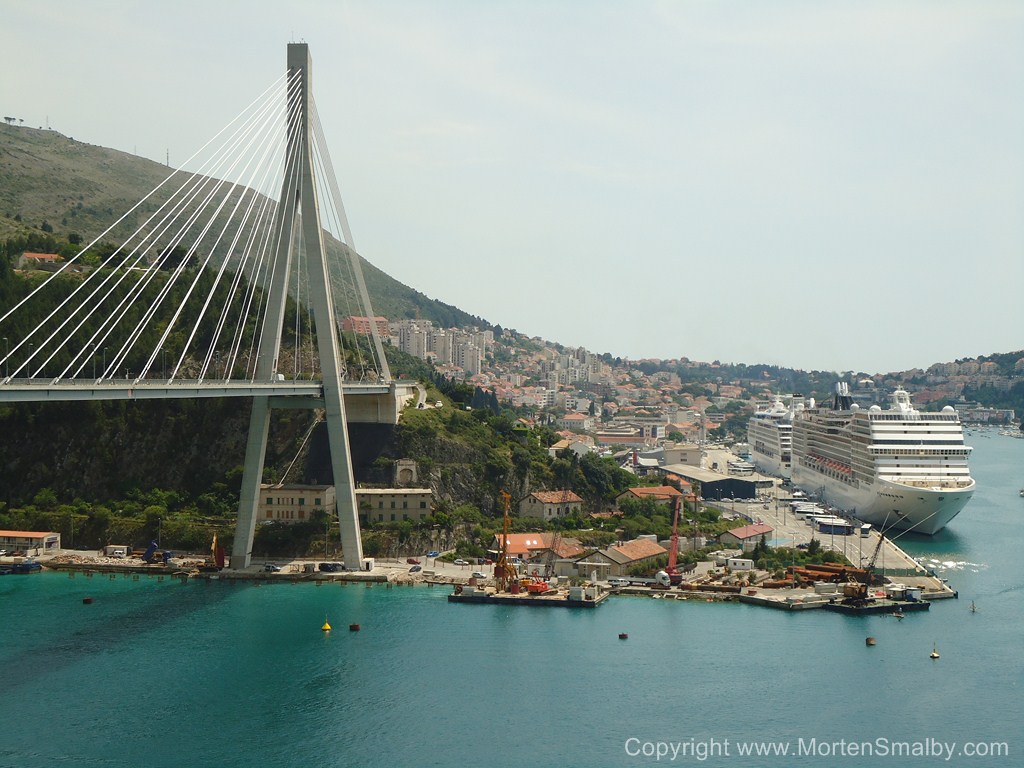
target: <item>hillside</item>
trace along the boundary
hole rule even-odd
[[[110,149],[78,142],[55,131],[0,125],[0,243],[34,234],[52,234],[59,243],[66,243],[69,238],[88,243],[168,176],[172,169],[147,159]],[[431,320],[442,326],[487,325],[486,321],[443,302],[432,299],[391,277],[361,257],[364,275],[375,313],[393,319],[418,317]],[[108,240],[126,236],[165,199],[159,191],[111,232]],[[332,240],[328,248],[345,247]]]

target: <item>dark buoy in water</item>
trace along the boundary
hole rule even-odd
[[[349,630],[353,632],[358,632],[361,628],[359,624],[350,624],[349,626]]]
[[[619,633],[618,637],[620,640],[624,640],[628,639],[628,634],[626,633]]]
[[[867,646],[875,646],[876,644],[876,638],[874,637],[867,637],[865,641]]]
[[[94,600],[90,597],[86,597],[82,600],[83,604],[91,604]]]

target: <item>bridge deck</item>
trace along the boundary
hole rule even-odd
[[[320,397],[322,388],[321,381],[282,381],[266,382],[207,380],[176,380],[172,382],[151,379],[136,381],[130,379],[84,380],[14,379],[0,384],[0,402],[104,400],[272,396],[277,397]],[[382,395],[392,392],[392,385],[385,383],[344,383],[345,396]],[[399,390],[409,385],[401,384]]]

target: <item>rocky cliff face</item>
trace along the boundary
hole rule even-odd
[[[121,498],[130,490],[157,488],[199,496],[218,483],[238,484],[244,457],[251,405],[243,398],[217,400],[73,403],[34,403],[0,408],[0,481],[4,490],[0,500],[12,505],[25,505],[42,488],[51,488],[62,502],[80,498],[94,503]],[[418,485],[430,484],[436,499],[453,505],[471,504],[488,515],[501,514],[496,489],[505,488],[517,499],[527,494],[527,478],[489,460],[488,454],[442,432],[391,425],[350,424],[349,437],[356,483],[392,485],[394,460],[414,457],[418,466]],[[333,483],[325,423],[318,423],[305,439],[316,417],[312,411],[273,410],[265,476],[270,481]]]
[[[39,489],[50,487],[62,501],[78,498],[94,501],[116,499],[132,488],[159,488],[199,494],[226,480],[243,463],[249,418],[250,403],[242,399],[171,401],[25,404],[0,408],[0,481],[4,488],[4,500],[13,504],[28,502]],[[279,471],[291,461],[312,417],[310,413],[282,411],[273,423],[267,461],[270,472]]]

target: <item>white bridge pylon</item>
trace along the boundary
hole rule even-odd
[[[392,380],[312,97],[311,61],[306,43],[288,44],[286,74],[224,130],[219,150],[195,172],[175,171],[114,224],[0,315],[0,402],[226,397],[251,397],[253,404],[230,568],[250,565],[272,408],[322,408],[328,433],[345,567],[360,569],[362,552],[347,426],[348,421],[395,423],[413,388]],[[336,319],[340,313],[369,317],[365,343],[344,350]],[[29,304],[45,308],[45,319],[28,331],[17,310]],[[104,240],[112,231],[130,230],[142,221],[115,249]]]
[[[288,110],[286,168],[295,168],[295,173],[285,173],[278,210],[278,228],[276,265],[268,297],[268,322],[264,323],[259,357],[256,366],[256,380],[272,380],[276,374],[295,245],[300,239],[304,246],[305,269],[309,282],[309,299],[317,330],[317,343],[322,375],[322,391],[345,567],[351,569],[361,569],[363,556],[342,386],[341,360],[328,265],[321,222],[313,154],[314,138],[310,117],[312,94],[312,68],[307,44],[288,45],[287,64],[289,82],[296,82],[294,108]],[[270,421],[270,399],[258,395],[253,401],[236,530],[231,557],[231,568],[236,569],[250,565]]]

